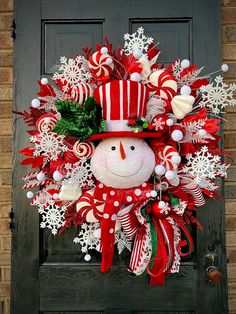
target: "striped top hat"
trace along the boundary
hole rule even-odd
[[[114,80],[95,89],[94,94],[95,101],[102,106],[102,114],[106,124],[106,132],[92,135],[91,139],[93,140],[114,137],[135,137],[144,138],[149,137],[154,138],[158,137],[158,132],[133,132],[128,125],[128,120],[146,116],[146,108],[149,97],[149,90],[145,85],[137,81],[125,80]]]

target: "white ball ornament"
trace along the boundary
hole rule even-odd
[[[43,172],[39,172],[41,173],[38,173],[36,177],[38,181],[42,181],[40,182],[45,181],[46,177],[44,173]]]
[[[165,206],[165,202],[164,201],[160,201],[158,204],[159,209],[160,208],[164,208]]]
[[[189,67],[190,65],[190,61],[187,59],[183,59],[181,62],[181,68],[184,69]]]
[[[183,85],[180,90],[181,95],[190,95],[191,93],[191,88],[187,85]]]
[[[46,117],[44,120],[46,124],[50,124],[51,120],[49,117]]]
[[[174,141],[178,142],[182,140],[183,139],[183,135],[182,131],[178,130],[174,130],[171,134],[171,137]]]
[[[229,69],[229,68],[228,64],[222,64],[221,69],[223,72],[227,72]]]
[[[90,254],[86,254],[84,257],[84,259],[87,263],[88,262],[91,260],[91,255]]]
[[[107,58],[106,60],[106,64],[109,65],[111,65],[113,62],[112,58]]]
[[[207,131],[204,129],[200,129],[198,132],[199,136],[201,137],[205,137],[207,135]]]
[[[63,179],[63,175],[57,170],[53,173],[53,179],[56,181],[61,181]]]
[[[176,154],[177,155],[173,155],[171,158],[171,161],[175,164],[179,164],[181,161],[181,157],[180,156]]]
[[[104,47],[102,47],[100,51],[102,53],[100,54],[104,54],[103,55],[108,53],[108,48]]]
[[[36,98],[31,101],[31,106],[34,108],[38,108],[40,106],[40,102],[39,99]]]
[[[170,118],[166,120],[167,127],[168,126],[173,126],[174,124],[174,120]]]
[[[99,239],[101,236],[101,229],[99,228],[100,229],[96,229],[94,232],[94,237]]]
[[[175,174],[176,175],[174,171],[170,170],[167,170],[165,174],[165,176],[167,180],[171,180],[175,178]]]
[[[135,72],[130,75],[130,79],[131,81],[135,81],[139,82],[140,80],[140,74],[136,72]]]
[[[29,199],[33,198],[34,194],[32,191],[28,191],[27,194],[26,194],[28,199]]]
[[[48,79],[46,78],[42,78],[41,81],[42,86],[43,85],[47,85],[48,83]]]
[[[161,176],[165,174],[166,170],[166,169],[163,165],[159,164],[161,165],[156,165],[155,168],[155,173],[159,176]]]
[[[141,50],[140,49],[136,49],[133,51],[133,55],[136,59],[140,59],[141,58],[143,54]]]
[[[59,194],[58,193],[54,193],[53,195],[53,199],[56,200],[60,199],[59,198]]]
[[[150,192],[150,196],[153,198],[157,197],[157,191],[156,190],[153,190]]]

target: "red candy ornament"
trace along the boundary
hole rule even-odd
[[[177,91],[177,84],[175,78],[166,71],[162,70],[157,70],[159,71],[154,71],[149,77],[149,81],[148,86],[151,90],[155,92],[155,94],[159,96],[164,99],[166,99],[170,101],[176,95]]]
[[[162,201],[152,204],[151,211],[151,213],[156,217],[154,218],[160,219],[164,219],[168,217],[170,212],[170,208],[168,204],[163,201]]]
[[[160,132],[164,134],[165,133],[169,130],[169,128],[166,123],[166,122],[169,117],[167,115],[163,114],[160,114],[156,115],[153,119],[151,123],[152,126],[155,131]]]
[[[107,76],[109,76],[112,72],[114,68],[114,65],[110,55],[106,54],[102,54],[100,51],[93,53],[89,60],[88,66],[94,78],[99,78]]]

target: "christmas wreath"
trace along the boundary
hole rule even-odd
[[[107,272],[112,265],[115,245],[120,255],[124,249],[131,251],[128,271],[134,275],[150,275],[150,285],[163,285],[166,274],[178,272],[181,258],[192,253],[194,248],[193,240],[188,225],[196,224],[198,228],[202,228],[196,217],[196,210],[205,204],[205,198],[218,198],[217,185],[213,180],[217,177],[225,178],[228,166],[221,160],[225,153],[218,148],[221,119],[219,115],[226,106],[236,104],[232,94],[236,89],[236,84],[225,84],[221,76],[201,75],[203,69],[187,60],[176,60],[167,67],[158,64],[157,60],[160,52],[153,43],[153,38],[146,36],[141,26],[134,34],[124,34],[124,46],[113,50],[112,46],[106,38],[104,47],[97,44],[96,51],[84,47],[84,55],[73,58],[61,57],[57,72],[52,76],[53,84],[43,77],[39,82],[40,90],[27,111],[19,112],[28,127],[30,145],[19,152],[26,157],[20,164],[30,166],[34,169],[23,178],[24,184],[23,189],[29,189],[26,196],[31,199],[31,205],[36,206],[41,217],[41,228],[49,228],[53,235],[59,235],[68,228],[74,228],[78,231],[73,241],[79,244],[87,262],[91,260],[93,250],[101,252],[101,272]],[[224,73],[228,67],[225,63],[221,68]],[[37,187],[35,192],[30,191]]]

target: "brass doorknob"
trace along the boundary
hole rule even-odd
[[[213,266],[209,266],[206,270],[208,279],[212,282],[216,284],[222,281],[223,277],[222,273],[216,268],[218,267]]]

